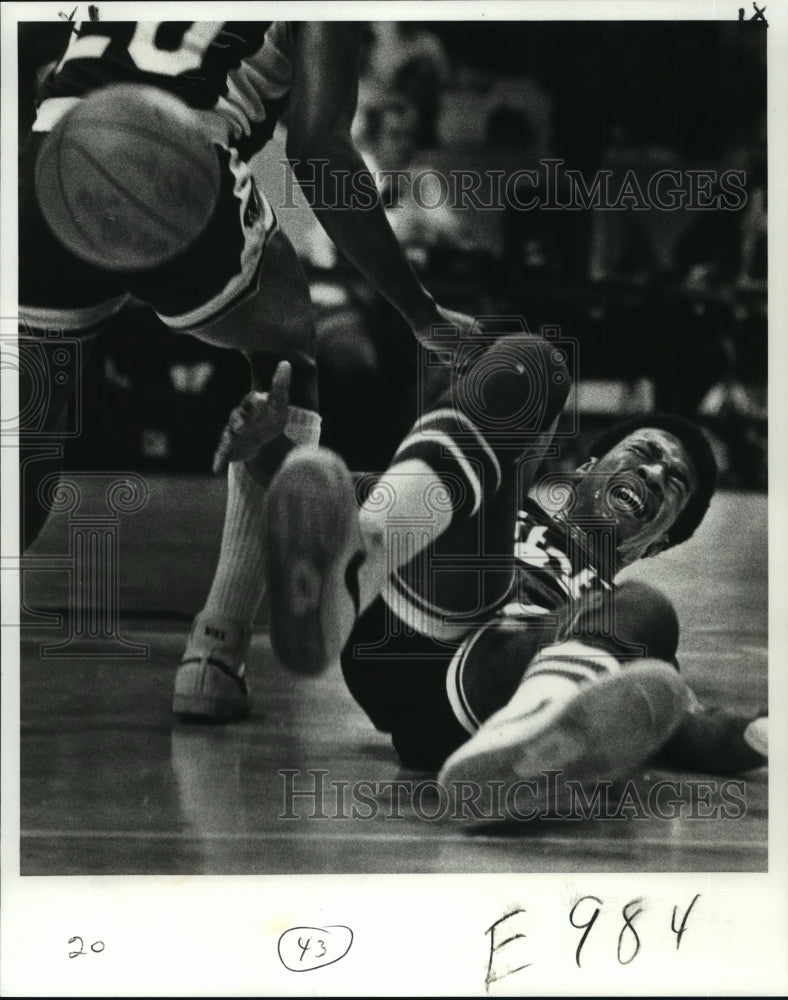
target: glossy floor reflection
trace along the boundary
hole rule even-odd
[[[642,770],[628,787],[610,791],[607,819],[544,819],[528,823],[468,827],[452,818],[454,804],[443,801],[429,776],[401,772],[385,737],[376,733],[346,691],[338,669],[315,681],[293,678],[274,662],[264,631],[255,639],[248,667],[256,708],[244,723],[221,727],[185,725],[170,719],[171,682],[188,626],[186,620],[150,614],[149,608],[173,585],[168,575],[188,564],[192,532],[167,543],[166,559],[152,543],[174,490],[186,505],[191,491],[180,481],[152,480],[150,506],[121,537],[121,594],[131,594],[120,622],[124,638],[149,648],[140,658],[81,657],[48,656],[45,648],[63,639],[66,626],[24,629],[22,645],[21,868],[23,874],[114,874],[402,872],[764,871],[767,864],[767,771],[754,772],[730,786],[710,785],[708,776]],[[640,570],[672,595],[685,625],[679,652],[683,670],[704,699],[750,711],[766,700],[766,619],[765,498],[722,496],[697,540]],[[58,607],[68,583],[33,571],[25,595],[29,610],[39,612]],[[37,552],[57,552],[64,543],[62,525],[53,525]],[[186,586],[197,591],[214,558],[210,550],[200,553],[198,571]],[[221,494],[208,492],[210,504],[198,513],[208,524]]]

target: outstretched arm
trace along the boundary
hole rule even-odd
[[[287,154],[295,174],[318,220],[337,247],[405,319],[420,341],[428,340],[433,324],[450,322],[471,328],[469,318],[440,309],[418,279],[388,223],[372,177],[351,138],[351,125],[356,110],[360,25],[347,22],[302,23],[296,41],[287,146]],[[363,192],[364,207],[349,208],[347,198],[352,191]]]
[[[765,707],[756,715],[737,714],[718,707],[704,707],[690,689],[690,708],[686,716],[658,754],[657,762],[672,768],[731,776],[768,764],[767,729],[767,716]]]

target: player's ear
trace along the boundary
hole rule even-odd
[[[590,457],[589,459],[577,468],[576,473],[587,474],[596,465],[598,460],[594,457]]]

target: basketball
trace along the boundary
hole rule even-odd
[[[56,237],[76,255],[90,263],[112,271],[127,272],[147,270],[171,260],[188,248],[206,227],[215,206],[220,186],[220,166],[214,147],[200,126],[198,114],[172,95],[152,87],[122,84],[105,87],[86,97],[68,111],[44,140],[36,163],[35,189],[44,217]]]

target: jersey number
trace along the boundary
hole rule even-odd
[[[127,48],[129,55],[140,71],[162,75],[175,76],[199,68],[207,49],[220,32],[223,22],[194,22],[186,31],[177,50],[165,50],[155,47],[155,37],[161,22],[137,22],[135,32]],[[74,35],[68,49],[57,68],[58,73],[67,61],[76,58],[101,58],[112,41],[110,37],[93,34],[82,36]]]
[[[546,526],[538,525],[530,529],[525,540],[516,543],[515,550],[516,557],[528,565],[533,567],[542,569],[546,568],[551,558],[558,563],[565,578],[571,577],[572,571],[572,566],[570,561],[563,552],[552,546],[545,544],[547,530]]]

